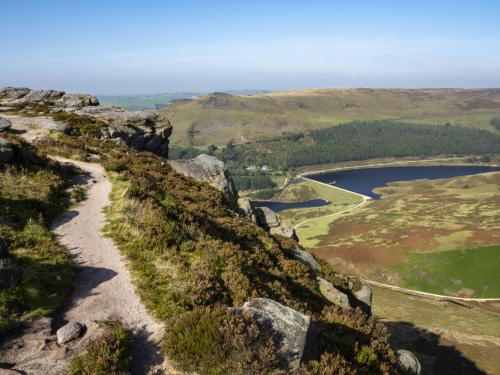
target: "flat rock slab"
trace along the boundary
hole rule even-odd
[[[9,115],[10,116],[5,115],[4,118],[10,121],[12,125],[12,129],[21,132],[20,136],[29,142],[32,142],[45,137],[53,131],[67,133],[70,129],[68,126],[61,122],[53,120],[52,118],[46,117],[28,117]]]

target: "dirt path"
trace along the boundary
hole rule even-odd
[[[102,332],[97,321],[118,318],[132,331],[131,353],[134,360],[132,374],[147,375],[174,374],[159,349],[159,344],[164,332],[163,326],[154,320],[141,302],[131,282],[131,277],[123,258],[111,239],[104,237],[101,230],[106,220],[103,208],[110,204],[108,196],[111,190],[111,184],[105,175],[103,167],[97,164],[73,161],[61,158],[54,158],[59,161],[73,163],[89,174],[85,179],[88,184],[87,197],[75,207],[65,213],[53,224],[52,229],[59,242],[67,247],[74,257],[79,269],[75,283],[75,289],[65,310],[56,319],[42,318],[34,321],[25,331],[9,340],[8,345],[2,348],[0,362],[13,364],[9,367],[23,374],[35,375],[42,374],[52,375],[64,373],[72,353],[77,352],[87,343]],[[51,334],[68,321],[75,321],[86,325],[86,332],[82,338],[63,347],[59,347],[53,343]],[[51,343],[46,349],[42,349],[43,345],[48,339]]]
[[[146,374],[166,368],[166,363],[159,353],[157,345],[163,334],[163,327],[152,319],[136,293],[132,284],[130,274],[121,255],[111,239],[102,236],[101,229],[106,219],[102,209],[111,203],[108,197],[111,191],[111,184],[104,174],[104,169],[98,164],[70,161],[89,174],[92,181],[87,193],[87,198],[73,210],[66,212],[54,225],[54,233],[58,236],[58,240],[70,250],[81,269],[78,276],[77,287],[71,298],[70,306],[64,314],[64,320],[84,323],[87,328],[87,334],[90,338],[97,333],[98,325],[95,321],[117,317],[133,330],[137,349],[134,353],[134,359],[142,365],[133,372]],[[57,160],[71,162],[64,158]]]

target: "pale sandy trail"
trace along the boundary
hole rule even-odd
[[[106,219],[102,209],[111,203],[108,197],[111,191],[111,184],[105,175],[103,167],[98,164],[73,161],[57,158],[59,161],[73,163],[90,174],[91,181],[87,194],[87,198],[72,210],[65,213],[54,225],[53,230],[61,244],[65,245],[74,256],[80,268],[76,282],[76,287],[68,307],[63,316],[63,320],[83,322],[87,328],[86,337],[93,337],[97,332],[98,326],[95,321],[111,318],[118,318],[134,331],[135,337],[132,353],[137,364],[134,373],[139,374],[155,373],[156,374],[167,373],[167,362],[160,354],[157,345],[163,334],[164,329],[159,323],[155,322],[142,303],[131,282],[131,277],[126,265],[126,261],[121,255],[111,239],[104,237],[101,231]]]

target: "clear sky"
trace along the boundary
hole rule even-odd
[[[101,94],[133,94],[181,91],[210,91],[234,89],[285,89],[319,87],[500,87],[500,0],[405,0],[393,1],[371,0],[362,1],[278,0],[135,1],[121,0],[0,0],[0,85],[52,88]]]

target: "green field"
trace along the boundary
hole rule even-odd
[[[330,224],[336,216],[348,210],[358,203],[362,202],[362,198],[358,195],[351,193],[310,180],[302,180],[288,185],[279,196],[279,200],[285,202],[298,202],[315,199],[322,199],[327,200],[331,203],[321,207],[297,209],[291,209],[280,212],[280,217],[290,224],[296,226],[296,231],[302,245],[308,247],[312,247],[319,242],[318,237],[322,235],[328,234]]]
[[[399,274],[402,278],[401,285],[407,288],[438,294],[455,295],[462,295],[466,297],[485,298],[495,298],[500,297],[500,281],[498,272],[500,263],[500,246],[493,246],[474,249],[449,251],[433,253],[416,253],[408,254],[406,262],[403,266],[391,268],[391,271]]]

